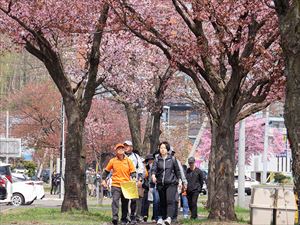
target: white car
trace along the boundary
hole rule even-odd
[[[5,186],[6,191],[5,198],[3,197],[1,198],[0,203],[9,203],[11,202],[12,192],[12,180],[10,166],[9,164],[1,163],[0,161],[0,170],[1,182],[1,186]]]
[[[16,181],[13,176],[12,190],[12,194],[11,203],[15,206],[25,205],[29,205],[32,204],[37,197],[36,195],[34,182],[29,180],[27,181]]]
[[[257,181],[251,178],[252,177],[245,176],[245,192],[247,195],[251,195],[252,190],[252,186],[261,184]],[[235,188],[235,193],[239,192],[238,191],[238,177],[239,176],[235,175],[235,180],[234,184]]]
[[[14,205],[14,206],[18,206],[28,204],[32,204],[37,197],[38,196],[42,198],[44,194],[43,186],[42,185],[41,186],[39,180],[38,182],[34,181],[26,180],[26,176],[21,174],[11,174],[10,169],[10,165],[8,164],[0,164],[0,172],[1,176],[5,179],[6,183],[7,194],[6,199],[2,200],[0,200],[0,203],[10,203]]]
[[[27,175],[16,173],[12,173],[12,178],[14,182],[23,182],[25,184],[33,184],[34,190],[35,191],[33,191],[36,198],[37,199],[43,199],[45,195],[43,184],[43,181],[33,181],[29,179]]]

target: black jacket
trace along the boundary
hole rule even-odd
[[[151,174],[152,176],[154,173],[157,179],[157,185],[161,186],[164,185],[178,184],[178,180],[181,179],[181,176],[179,167],[177,161],[174,156],[168,155],[166,159],[163,159],[159,154],[155,159],[152,167]]]
[[[192,170],[189,168],[188,168],[186,173],[187,175],[188,186],[187,187],[187,193],[196,192],[201,192],[203,185],[204,181],[204,177],[202,171],[198,168],[194,168],[196,169]]]

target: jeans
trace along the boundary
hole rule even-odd
[[[158,221],[159,217],[159,208],[160,200],[158,191],[156,187],[154,188],[153,189],[153,213],[152,220]]]
[[[187,196],[183,195],[181,195],[182,203],[183,211],[183,215],[188,215],[189,211],[189,208]]]
[[[128,209],[128,199],[125,199],[123,195],[120,187],[116,187],[112,186],[111,188],[112,196],[112,219],[116,221],[118,221],[119,217],[118,218],[119,205],[119,201],[121,197],[121,204],[122,214],[121,221],[127,221]]]
[[[169,217],[171,218],[174,216],[175,206],[175,200],[177,189],[177,185],[164,185],[162,186],[158,186],[157,188],[159,193],[160,203],[159,211],[159,215],[162,216],[162,219],[165,219]]]
[[[196,219],[197,217],[197,202],[199,194],[199,192],[191,192],[187,194],[188,202],[189,207],[191,212],[191,219]]]

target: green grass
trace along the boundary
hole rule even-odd
[[[68,213],[61,213],[60,209],[46,208],[23,208],[15,209],[12,211],[8,211],[0,215],[0,224],[3,225],[13,224],[22,225],[36,224],[39,225],[67,225],[72,224],[76,225],[78,224],[91,225],[110,224],[111,218],[111,210],[109,205],[101,206],[97,205],[96,207],[89,207],[89,212],[75,211]],[[249,223],[250,213],[249,209],[237,208],[235,209],[238,219],[238,221],[234,223],[214,222],[210,221],[206,218],[208,215],[208,211],[202,207],[198,207],[198,212],[202,219],[193,220],[185,219],[179,219],[180,224],[189,224],[194,225],[198,224],[205,225],[220,225],[229,224],[227,225],[245,224]]]
[[[213,224],[219,225],[228,224],[249,224],[250,222],[250,210],[248,209],[236,207],[235,210],[235,212],[237,216],[237,222],[227,222],[229,223],[221,222],[214,222],[210,220],[207,219],[209,212],[208,210],[202,207],[198,207],[198,214],[201,218],[196,220],[184,219],[183,219],[179,221],[183,224],[202,224],[200,225]]]
[[[97,224],[97,225],[106,223],[111,221],[111,210],[102,210],[90,209],[89,212],[75,211],[68,213],[61,213],[60,209],[38,208],[32,208],[28,209],[16,209],[12,212],[1,214],[0,219],[0,225],[12,224],[27,225],[27,224],[50,225],[65,225],[72,224],[76,225],[77,224],[92,225]]]

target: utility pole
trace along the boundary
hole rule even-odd
[[[9,161],[8,150],[8,145],[9,129],[9,112],[7,109],[6,114],[6,163],[7,165]]]
[[[269,135],[268,137],[269,129],[269,107],[267,107],[266,110],[266,115],[265,126],[264,143],[263,160],[263,167],[262,180],[262,184],[266,184],[267,174],[267,161],[268,147],[268,143]]]
[[[60,148],[61,152],[60,157],[60,173],[61,177],[60,186],[60,193],[59,197],[60,199],[63,198],[64,194],[64,187],[65,169],[65,147],[64,130],[65,129],[64,127],[65,107],[64,109],[63,98],[61,101],[61,139]]]
[[[245,119],[243,119],[239,124],[239,139],[238,158],[238,206],[244,208],[245,206]]]

